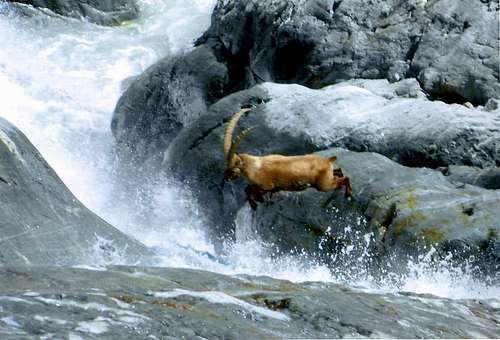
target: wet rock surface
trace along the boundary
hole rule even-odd
[[[217,61],[211,50],[205,47],[200,47],[183,57],[168,57],[151,66],[147,71],[134,80],[122,96],[116,106],[111,126],[112,131],[119,146],[142,158],[147,157],[153,157],[162,151],[181,129],[186,126],[206,112],[208,105],[221,96],[224,85],[227,80],[227,70],[225,66]]]
[[[90,211],[76,199],[42,157],[21,132],[5,120],[0,117],[0,265],[73,265],[80,264],[90,258],[95,259],[96,263],[110,261],[120,261],[120,257],[126,258],[133,263],[145,261],[153,255],[144,245],[120,232]]]
[[[282,338],[392,337],[433,338],[494,338],[500,333],[498,300],[452,300],[425,295],[398,293],[375,293],[333,284],[311,282],[299,284],[263,277],[235,276],[231,277],[213,273],[184,269],[165,269],[138,267],[110,267],[97,270],[45,267],[1,267],[0,275],[0,336],[11,339],[19,339],[29,337],[82,337],[86,339],[119,338],[199,338],[222,337],[230,339],[275,337]]]
[[[129,20],[137,19],[139,14],[139,9],[135,0],[47,0],[7,0],[15,4],[31,5],[35,8],[47,9],[60,15],[76,18],[84,18],[89,21],[97,24],[110,26],[117,25]],[[29,14],[29,10],[23,7],[19,7],[23,13]]]
[[[498,117],[486,111],[419,98],[418,92],[412,90],[395,93],[393,85],[377,81],[357,81],[359,86],[343,83],[315,91],[298,85],[282,85],[267,83],[232,95],[213,105],[210,113],[182,131],[170,146],[165,155],[164,167],[186,181],[196,192],[200,202],[213,218],[216,235],[230,232],[238,210],[245,204],[244,189],[247,183],[242,179],[221,185],[223,170],[222,144],[224,123],[239,107],[256,105],[240,122],[240,128],[259,126],[240,144],[239,151],[254,154],[302,154],[322,150],[334,145],[365,152],[352,152],[338,149],[327,154],[339,156],[338,164],[351,180],[354,188],[354,200],[346,203],[342,193],[320,193],[312,189],[303,193],[282,193],[267,200],[251,218],[253,226],[264,240],[279,246],[281,250],[303,249],[324,254],[335,254],[352,244],[334,237],[353,224],[366,233],[373,233],[375,252],[379,255],[400,251],[410,253],[436,246],[444,258],[449,251],[476,256],[498,271],[500,192],[450,183],[439,170],[405,167],[380,154],[410,165],[457,164],[473,162],[489,165],[498,163]],[[409,92],[417,99],[405,98]]]
[[[270,198],[258,208],[251,220],[251,226],[263,239],[286,250],[303,249],[312,253],[329,255],[332,260],[353,246],[362,252],[369,251],[373,258],[397,254],[403,262],[405,254],[414,256],[424,249],[428,251],[433,247],[437,250],[436,258],[444,259],[451,251],[461,259],[474,255],[475,261],[484,263],[493,277],[498,276],[500,258],[498,234],[500,230],[500,224],[497,217],[500,213],[500,192],[467,185],[452,185],[438,170],[406,168],[378,154],[349,152],[341,149],[333,149],[320,153],[326,156],[336,155],[344,174],[351,178],[353,189],[353,202],[346,201],[341,193],[319,193],[311,189],[302,194],[284,193]]]

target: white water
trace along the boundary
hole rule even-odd
[[[14,124],[24,132],[75,195],[87,206],[122,231],[159,250],[163,258],[157,265],[204,269],[229,274],[267,275],[293,281],[336,281],[340,278],[325,267],[310,262],[300,255],[276,256],[270,254],[262,242],[245,232],[248,219],[243,216],[238,231],[240,242],[233,245],[223,263],[215,262],[213,246],[205,238],[203,218],[187,192],[167,179],[155,179],[139,188],[127,186],[115,164],[109,125],[114,107],[122,91],[121,84],[124,79],[138,74],[161,57],[190,48],[192,41],[208,27],[211,13],[215,0],[141,0],[142,17],[136,22],[124,27],[103,27],[71,19],[38,16],[32,18],[18,17],[0,2],[0,115]],[[466,274],[457,275],[449,267],[437,272],[427,270],[425,263],[416,267],[403,286],[403,290],[428,293],[455,298],[489,298],[500,296],[500,289],[483,286]],[[369,288],[374,286],[369,279],[365,282],[356,281],[351,284]]]

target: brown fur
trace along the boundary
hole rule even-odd
[[[249,183],[246,189],[247,198],[252,208],[256,209],[256,202],[263,202],[263,195],[268,192],[274,193],[280,191],[301,191],[311,187],[324,192],[332,191],[345,186],[346,196],[351,196],[352,188],[348,177],[342,175],[342,170],[332,167],[336,157],[327,158],[313,154],[297,156],[270,155],[262,156],[255,156],[247,154],[236,154],[236,147],[242,139],[251,129],[246,129],[232,143],[232,135],[237,122],[248,109],[243,109],[233,115],[227,126],[224,137],[224,151],[226,163],[226,168],[224,176],[225,180],[234,180],[242,175],[246,177]]]

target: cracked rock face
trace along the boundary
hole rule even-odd
[[[134,263],[145,261],[153,255],[146,247],[137,241],[128,237],[98,217],[77,200],[21,132],[5,120],[0,117],[0,265],[77,265],[92,258],[98,264],[113,260],[125,263]]]
[[[423,84],[423,88],[434,96],[454,102],[468,101],[484,105],[489,98],[499,98],[500,92],[498,64],[500,60],[498,53],[498,4],[488,1],[447,0],[423,1],[378,0],[369,2],[357,0],[325,1],[321,0],[307,1],[250,1],[244,2],[219,0],[213,15],[211,26],[198,43],[210,46],[228,66],[234,87],[241,89],[265,81],[297,83],[316,88],[352,78],[384,78],[395,81],[414,76]]]
[[[408,168],[393,161],[413,166],[429,166],[473,163],[482,166],[498,164],[499,115],[479,109],[471,109],[455,104],[451,105],[423,98],[418,90],[407,82],[392,84],[378,80],[364,81],[359,80],[330,86],[318,91],[301,86],[266,83],[229,96],[212,106],[209,113],[181,132],[171,144],[165,155],[164,165],[168,170],[185,180],[195,191],[201,203],[212,217],[217,235],[229,231],[237,213],[244,204],[244,189],[246,182],[242,179],[230,184],[221,185],[224,164],[222,150],[224,125],[233,113],[243,106],[255,105],[254,109],[239,121],[239,129],[258,126],[240,145],[239,152],[261,155],[273,153],[295,155],[318,151],[337,146],[365,152],[340,152],[338,163],[346,175],[352,178],[354,190],[354,205],[343,202],[342,193],[331,199],[331,194],[321,194],[311,189],[304,194],[282,194],[267,201],[265,205],[257,210],[253,221],[263,238],[280,245],[282,249],[303,248],[316,252],[330,225],[333,236],[360,218],[366,218],[369,223],[359,226],[367,232],[374,232],[382,250],[428,247],[436,244],[442,251],[472,249],[498,258],[498,242],[500,197],[498,192],[471,186],[453,185],[437,170]],[[330,245],[323,244],[324,248],[338,249],[333,238]],[[330,212],[328,208],[336,208],[338,212]]]
[[[137,19],[139,14],[139,10],[135,0],[7,0],[10,2],[30,5],[36,8],[48,9],[51,11],[60,15],[76,18],[84,18],[89,21],[101,25],[109,25],[107,26],[118,25],[125,21]],[[24,7],[18,7],[23,11]],[[29,12],[25,10],[24,12],[28,14]]]

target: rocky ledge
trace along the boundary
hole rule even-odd
[[[207,272],[183,269],[162,269],[135,267],[110,267],[97,270],[44,267],[4,268],[0,269],[0,336],[8,338],[45,337],[82,337],[86,339],[120,338],[171,339],[184,337],[193,339],[212,338],[238,339],[245,338],[334,338],[344,337],[365,338],[408,338],[493,338],[500,334],[498,300],[454,300],[407,293],[375,293],[327,283],[305,283],[299,284],[262,277],[237,276],[231,277]]]

